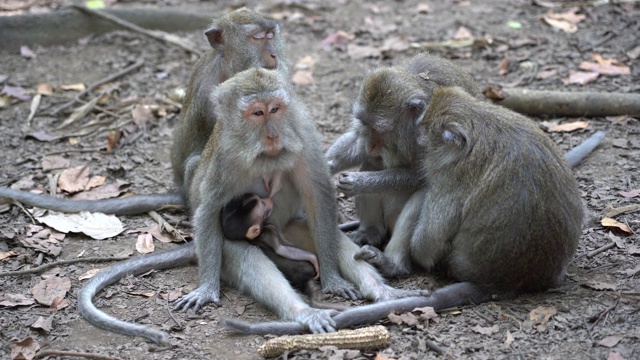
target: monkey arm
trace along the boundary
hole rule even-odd
[[[331,173],[332,175],[349,168],[355,167],[361,164],[369,157],[364,148],[358,144],[358,132],[354,130],[344,134],[336,140],[332,146],[327,151],[325,156]]]
[[[184,205],[184,201],[180,193],[176,192],[163,193],[159,194],[137,195],[129,197],[121,198],[97,200],[78,200],[64,199],[22,191],[4,187],[0,187],[0,199],[7,199],[27,205],[46,209],[68,213],[74,213],[83,211],[96,212],[119,215],[131,215],[145,213],[149,211],[161,209],[163,206],[176,205]]]
[[[344,193],[348,196],[353,196],[366,193],[378,193],[398,191],[401,192],[411,192],[417,190],[420,185],[420,179],[414,169],[408,168],[392,168],[387,170],[375,171],[345,172],[340,175],[337,186],[338,190]]]
[[[313,265],[315,272],[315,279],[318,279],[320,274],[317,257],[313,253],[294,246],[287,245],[287,243],[280,232],[273,225],[269,224],[264,227],[259,240],[263,241],[268,246],[277,254],[289,260],[302,261],[308,261]]]

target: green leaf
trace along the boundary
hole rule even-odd
[[[85,6],[90,9],[103,9],[106,7],[104,1],[102,0],[88,0],[85,2]]]
[[[509,21],[507,24],[508,27],[514,29],[520,29],[522,28],[522,24],[516,21]]]

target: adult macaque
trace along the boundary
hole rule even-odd
[[[353,107],[353,122],[351,130],[343,135],[331,146],[326,155],[332,174],[358,165],[361,171],[341,173],[337,188],[348,196],[356,196],[355,202],[356,212],[360,220],[359,228],[351,236],[357,245],[369,244],[380,247],[387,239],[394,227],[398,215],[409,198],[418,187],[420,182],[416,174],[417,150],[415,140],[416,122],[423,117],[429,105],[432,91],[437,85],[460,86],[474,96],[480,96],[480,89],[470,75],[448,60],[428,54],[418,54],[401,65],[379,68],[368,75],[361,86]]]
[[[379,301],[421,294],[425,291],[399,290],[386,285],[380,274],[369,263],[353,260],[358,247],[337,229],[335,195],[314,124],[303,105],[289,88],[289,82],[280,72],[261,69],[252,69],[240,73],[221,84],[214,91],[213,100],[217,122],[192,177],[188,201],[193,211],[192,221],[195,235],[195,251],[182,250],[174,259],[177,265],[188,262],[193,254],[197,255],[201,286],[176,302],[176,308],[197,310],[208,302],[218,303],[221,277],[229,285],[246,293],[285,320],[297,322],[311,332],[334,331],[333,311],[312,308],[301,299],[278,269],[260,249],[244,241],[225,241],[220,224],[221,205],[240,195],[249,192],[265,198],[269,192],[264,183],[282,173],[282,188],[273,197],[274,206],[269,221],[279,229],[283,229],[285,237],[296,247],[315,252],[318,258],[323,289],[350,298],[364,297]],[[153,268],[158,258],[163,268],[171,267],[172,252],[163,254],[124,262],[102,272],[83,287],[78,295],[78,306],[82,314],[93,324],[115,332],[143,336],[155,342],[166,342],[168,336],[162,332],[119,321],[102,313],[90,303],[94,294],[126,273],[139,274],[138,268]],[[302,208],[307,217],[302,220],[297,219]],[[342,276],[355,283],[360,293],[349,283]]]
[[[274,21],[268,20],[252,10],[241,8],[214,20],[212,25],[205,33],[212,48],[197,61],[190,80],[180,116],[180,120],[174,131],[174,140],[171,152],[171,158],[175,182],[178,192],[134,196],[123,198],[92,201],[78,201],[56,198],[8,188],[0,188],[0,199],[8,199],[28,205],[57,211],[68,212],[90,211],[121,215],[139,214],[170,205],[185,205],[190,182],[189,178],[197,165],[198,159],[213,129],[216,119],[211,110],[215,106],[210,101],[210,92],[212,88],[239,72],[253,67],[286,70],[284,55],[285,50],[280,34],[280,26]]]
[[[575,251],[581,234],[583,208],[576,181],[566,160],[546,134],[530,119],[502,107],[478,100],[462,88],[439,87],[434,90],[428,111],[419,123],[417,137],[419,147],[419,171],[426,184],[410,198],[399,217],[390,241],[383,252],[372,246],[364,246],[355,256],[374,264],[387,276],[410,275],[414,263],[427,270],[443,269],[446,275],[460,282],[435,290],[431,296],[396,300],[351,309],[334,316],[337,328],[367,324],[381,319],[393,311],[408,311],[417,307],[431,306],[440,309],[511,297],[521,293],[541,291],[560,284],[564,278],[567,266]],[[226,322],[233,331],[255,334],[271,333],[276,334],[294,333],[304,330],[296,324],[276,323],[249,324],[233,320]]]

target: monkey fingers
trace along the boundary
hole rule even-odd
[[[321,278],[322,289],[324,293],[335,294],[341,296],[350,300],[355,300],[362,299],[362,296],[359,291],[355,289],[353,285],[342,278],[335,278],[331,281],[326,278]]]
[[[192,291],[188,294],[175,301],[174,310],[180,310],[183,312],[185,312],[191,308],[193,308],[195,313],[199,311],[201,307],[210,302],[214,303],[215,307],[220,305],[220,301],[218,292],[213,290],[206,287],[200,286],[200,287]]]
[[[350,197],[357,195],[363,192],[362,185],[360,179],[360,173],[356,172],[344,172],[340,174],[337,185],[337,189],[341,192]]]
[[[336,324],[333,318],[339,311],[333,310],[324,310],[312,308],[308,308],[299,312],[296,317],[296,321],[305,326],[313,333],[317,333],[336,332]]]
[[[398,275],[398,271],[395,271],[396,267],[382,251],[377,248],[370,245],[364,245],[354,256],[354,260],[362,260],[367,262],[373,265],[386,277],[390,277]]]

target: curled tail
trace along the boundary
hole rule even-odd
[[[185,205],[182,196],[177,192],[173,192],[158,194],[138,195],[122,198],[95,200],[76,200],[57,198],[46,195],[35,194],[25,191],[20,191],[5,187],[0,187],[0,198],[11,199],[26,205],[57,211],[69,213],[74,213],[82,211],[97,212],[120,215],[131,215],[145,213],[149,211],[156,210],[164,206],[175,205]]]
[[[97,327],[113,332],[127,335],[144,337],[156,343],[165,345],[169,343],[169,337],[167,333],[141,325],[120,320],[107,314],[96,308],[92,301],[93,297],[101,290],[128,275],[137,275],[152,270],[160,270],[185,265],[196,259],[195,250],[193,244],[187,244],[176,249],[156,254],[141,256],[122,262],[101,271],[87,282],[79,291],[77,295],[77,306],[80,313],[87,321]]]
[[[565,158],[571,167],[575,167],[577,165],[587,157],[599,144],[605,136],[606,132],[602,131],[598,131],[584,141],[570,150],[565,154]]]
[[[490,300],[511,297],[515,294],[503,293],[498,295],[487,289],[468,282],[463,282],[449,285],[435,291],[429,297],[411,297],[350,308],[334,316],[337,329],[371,324],[384,318],[392,312],[407,312],[419,307],[429,306],[437,310],[485,302]],[[236,319],[224,319],[223,323],[226,328],[233,333],[257,335],[271,334],[276,335],[299,334],[309,332],[303,325],[293,322],[276,322],[250,323]]]

